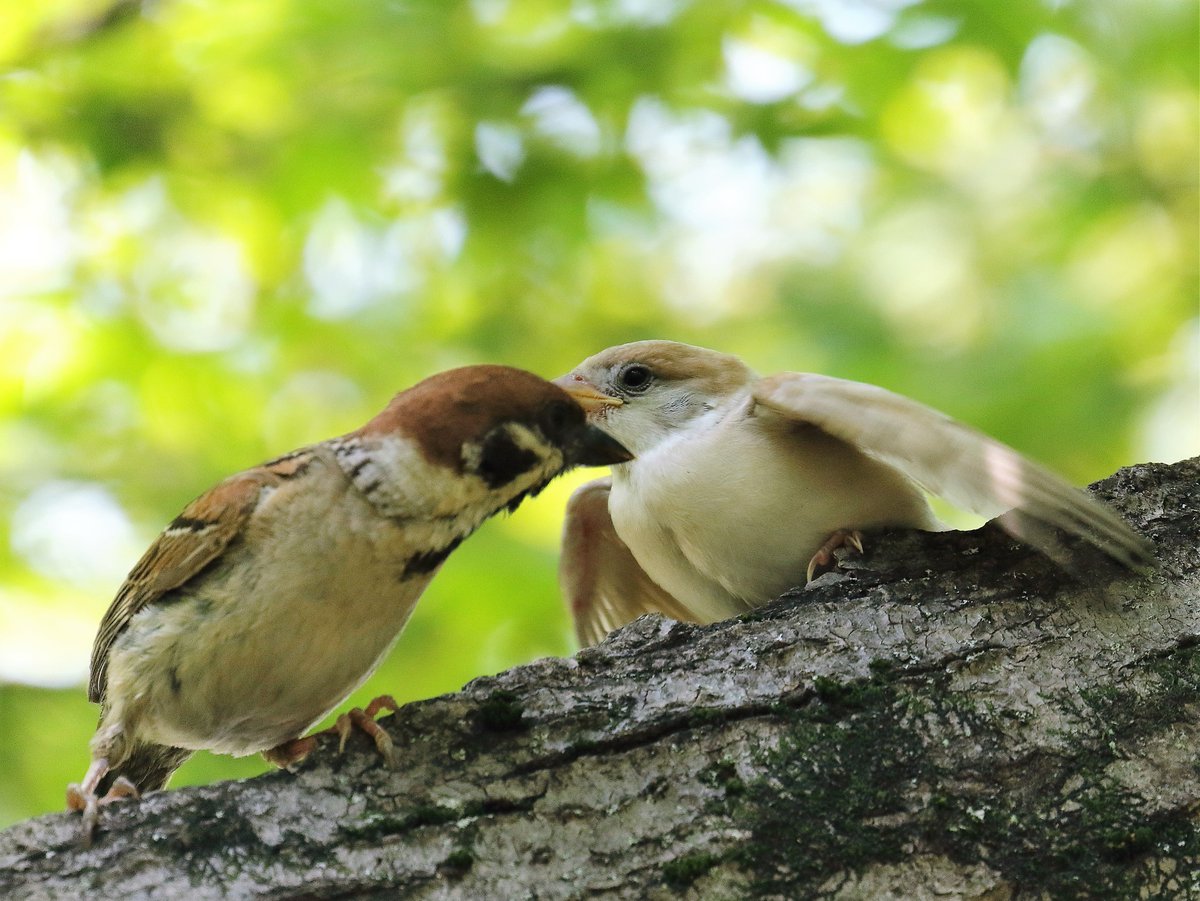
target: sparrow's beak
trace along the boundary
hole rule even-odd
[[[568,463],[574,465],[598,466],[611,465],[627,462],[633,459],[634,455],[615,439],[594,425],[586,424],[572,436],[565,449],[565,456]]]
[[[594,385],[579,375],[567,374],[552,381],[562,388],[575,399],[586,412],[590,413],[608,407],[617,407],[622,406],[624,402],[620,399],[600,392]]]

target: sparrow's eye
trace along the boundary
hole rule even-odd
[[[653,380],[653,374],[649,368],[640,364],[632,364],[621,370],[617,377],[617,383],[622,389],[632,392],[640,392],[646,390]]]

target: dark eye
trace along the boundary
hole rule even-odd
[[[631,364],[622,370],[617,377],[617,384],[626,391],[635,392],[644,391],[652,383],[653,375],[649,368],[640,364]]]

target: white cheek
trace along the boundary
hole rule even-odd
[[[637,456],[647,453],[667,438],[671,431],[663,422],[658,411],[629,404],[619,408],[605,408],[593,419],[593,423],[617,440]]]
[[[378,511],[385,516],[407,519],[419,516],[437,517],[451,517],[478,505],[486,505],[489,493],[486,485],[479,479],[455,473],[445,467],[429,462],[410,440],[398,439],[347,444],[339,453],[339,462],[356,486],[367,495]]]

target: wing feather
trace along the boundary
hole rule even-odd
[[[659,613],[680,621],[701,622],[684,605],[650,579],[615,531],[608,508],[611,478],[603,478],[584,485],[573,494],[567,506],[559,573],[561,588],[573,620],[577,638],[581,646],[597,645],[610,632],[646,613]]]
[[[923,488],[964,509],[991,518],[1003,514],[999,523],[1011,533],[1054,555],[1059,543],[1053,538],[1053,527],[1084,538],[1123,564],[1135,570],[1153,564],[1152,546],[1110,509],[1007,446],[931,408],[880,387],[816,374],[784,372],[758,381],[753,393],[757,404],[781,416],[812,425],[904,473]]]
[[[280,477],[266,467],[260,467],[230,477],[193,501],[158,537],[129,573],[101,622],[93,647],[88,698],[95,703],[103,700],[106,686],[108,657],[113,643],[129,624],[134,615],[169,592],[184,585],[217,558],[239,535],[258,504],[263,489],[278,482]]]

